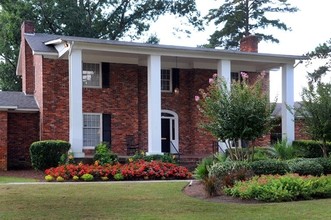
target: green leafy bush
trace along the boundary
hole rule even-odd
[[[67,141],[55,140],[46,140],[44,141],[38,141],[33,143],[30,147],[30,151],[31,161],[33,168],[40,170],[44,170],[50,167],[54,167],[58,165],[62,155],[67,153],[70,148],[70,143],[66,142]]]
[[[268,160],[255,161],[250,164],[253,171],[256,175],[265,175],[270,174],[274,175],[276,174],[283,175],[289,171],[289,167],[287,163],[285,161],[271,160],[272,159]]]
[[[206,190],[207,189],[211,188],[210,184],[214,182],[214,188],[218,190],[220,190],[227,186],[233,186],[233,184],[237,181],[243,181],[248,179],[252,177],[253,173],[250,168],[248,162],[242,161],[236,161],[226,160],[228,161],[220,162],[215,162],[208,168],[207,168],[209,172],[207,179],[209,180],[203,182],[209,184],[209,186],[205,186]],[[210,180],[214,180],[212,181],[210,183]],[[209,191],[206,192],[209,193]]]
[[[207,158],[203,158],[202,160],[197,166],[194,171],[194,177],[198,179],[202,180],[208,177],[209,172],[209,168],[213,163],[213,158],[211,157],[205,157]]]
[[[93,181],[94,178],[92,174],[83,174],[80,178],[85,181]]]
[[[293,141],[292,145],[295,151],[296,156],[299,157],[312,158],[323,157],[323,152],[321,148],[322,144],[322,143],[318,141],[308,140],[297,140]],[[331,148],[331,144],[329,141],[327,144],[327,151],[330,152]]]
[[[269,202],[278,202],[308,199],[330,197],[331,195],[331,176],[313,177],[312,176],[306,177],[301,177],[296,174],[286,174],[288,175],[281,176],[275,175],[277,176],[267,175],[257,176],[248,181],[243,182],[239,181],[235,183],[234,187],[225,189],[224,192],[228,195],[239,197],[243,199],[254,199]]]
[[[118,181],[125,179],[124,178],[124,177],[121,173],[117,173],[114,175],[114,179]]]
[[[322,165],[317,162],[319,161],[306,159],[298,162],[291,165],[291,172],[293,173],[297,173],[300,175],[308,175],[319,176],[324,173],[323,172],[324,170]]]
[[[167,153],[161,155],[161,154],[146,155],[145,152],[141,151],[140,153],[138,152],[128,160],[131,162],[133,161],[144,160],[150,162],[156,160],[161,161],[165,163],[171,163],[176,164],[177,162],[175,157],[174,156],[174,155]]]
[[[277,141],[271,149],[272,156],[275,158],[282,160],[286,160],[291,159],[295,157],[295,150],[292,146],[287,143],[287,140],[283,140],[281,141]]]
[[[101,165],[108,164],[112,164],[118,161],[118,156],[111,151],[109,147],[108,147],[106,143],[101,143],[97,145],[95,149],[94,161],[98,161]]]

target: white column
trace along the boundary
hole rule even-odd
[[[148,116],[148,154],[161,154],[161,57],[158,55],[150,55],[148,58]]]
[[[292,143],[292,142],[295,138],[294,118],[293,113],[292,115],[290,111],[288,111],[287,106],[292,107],[294,106],[294,73],[293,64],[286,64],[282,66],[282,113],[281,111],[282,117],[282,139],[287,139],[288,143]]]
[[[82,95],[82,51],[73,49],[69,56],[69,141],[71,144],[71,149],[74,154],[74,157],[81,158],[85,156],[83,152],[83,121],[82,102],[83,104]]]
[[[231,89],[231,61],[229,60],[219,60],[217,64],[217,71],[218,77],[222,77],[226,80],[227,84],[227,88],[230,89]]]
[[[227,88],[230,92],[231,88],[231,61],[229,60],[219,60],[217,64],[217,73],[218,77],[223,77],[226,82]],[[227,148],[225,142],[220,142],[218,143],[224,152]]]

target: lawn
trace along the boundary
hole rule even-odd
[[[327,219],[331,216],[330,199],[284,203],[262,204],[226,204],[209,202],[189,197],[183,194],[181,190],[187,184],[183,182],[164,182],[160,183],[150,182],[121,182],[111,183],[77,183],[29,184],[22,185],[0,184],[0,219],[200,219],[264,219],[262,220],[271,219]]]
[[[34,182],[38,181],[36,179],[28,178],[11,177],[5,176],[0,176],[0,183],[11,183],[26,182]]]

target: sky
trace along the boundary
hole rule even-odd
[[[296,55],[302,55],[312,50],[320,44],[325,42],[331,38],[331,29],[329,23],[331,20],[331,15],[330,11],[331,1],[325,0],[288,0],[291,5],[299,8],[299,11],[295,13],[278,13],[278,18],[292,29],[292,31],[281,31],[274,28],[269,28],[265,31],[270,31],[274,36],[280,40],[280,44],[272,43],[260,42],[259,47],[259,52],[266,53]],[[189,37],[184,34],[176,34],[175,26],[180,26],[179,19],[174,19],[167,17],[163,17],[151,26],[150,33],[155,33],[160,40],[160,44],[188,46],[197,47],[195,46],[207,43],[209,36],[213,33],[216,28],[212,23],[205,27],[204,32],[198,32],[192,29],[192,33]],[[300,100],[300,93],[307,82],[306,77],[306,72],[312,70],[312,68],[307,69],[304,63],[298,65],[294,70],[294,79],[295,101]],[[270,79],[270,97],[272,101],[276,96],[279,103],[281,100],[280,86],[281,76],[280,71],[271,72]],[[196,0],[197,6],[203,16],[207,14],[209,9],[214,8],[218,8],[225,0]]]

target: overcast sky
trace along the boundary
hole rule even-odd
[[[292,5],[298,7],[300,11],[291,14],[285,13],[279,13],[279,19],[292,28],[292,32],[286,31],[282,31],[272,28],[266,29],[269,31],[277,38],[281,41],[279,44],[261,42],[259,45],[259,52],[280,54],[301,55],[312,50],[318,45],[326,41],[331,38],[331,29],[329,23],[331,20],[331,15],[330,11],[331,1],[327,0],[288,0]],[[190,46],[194,47],[208,42],[209,35],[215,30],[215,26],[212,23],[207,26],[205,31],[201,32],[193,31],[189,39],[185,34],[180,34],[174,35],[175,30],[174,27],[180,25],[178,18],[175,20],[168,17],[163,17],[151,27],[151,33],[156,33],[160,40],[160,44]],[[295,68],[295,100],[299,100],[302,87],[306,85],[305,75],[307,71],[304,65],[302,64]],[[219,7],[224,0],[196,0],[198,8],[202,13],[202,15],[206,15],[209,9]],[[271,99],[277,95],[280,102],[281,92],[279,89],[280,76],[279,72],[271,73]]]

